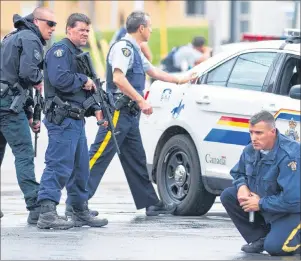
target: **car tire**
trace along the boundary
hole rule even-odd
[[[215,200],[216,196],[208,192],[205,188],[202,179],[199,157],[197,151],[193,142],[189,136],[184,134],[180,134],[172,137],[165,143],[160,153],[157,166],[157,183],[159,195],[164,202],[177,204],[177,208],[174,214],[184,216],[188,215],[193,216],[197,216],[206,214],[212,206]]]

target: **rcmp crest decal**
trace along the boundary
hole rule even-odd
[[[127,48],[123,48],[121,49],[123,54],[125,57],[129,57],[131,55],[131,51]]]
[[[54,51],[54,56],[58,58],[63,56],[64,54],[64,50],[62,49],[56,49],[58,50]]]
[[[297,122],[292,118],[289,122],[289,128],[285,133],[286,136],[294,140],[299,141],[300,141],[300,139],[298,131],[296,130],[297,124]]]

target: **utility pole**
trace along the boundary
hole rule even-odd
[[[237,42],[238,40],[238,6],[239,2],[235,0],[231,0],[230,3],[230,43]]]
[[[160,9],[160,58],[162,59],[167,55],[168,51],[168,47],[167,28],[166,23],[167,9],[167,5],[166,0],[161,0],[159,1]]]
[[[222,18],[221,14],[222,10],[221,5],[221,1],[208,1],[206,2],[207,6],[207,9],[208,29],[208,42],[209,46],[213,48],[213,53],[217,53],[219,50],[222,40]]]

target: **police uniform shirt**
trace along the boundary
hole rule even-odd
[[[52,46],[47,53],[45,59],[47,66],[47,71],[49,78],[50,83],[54,86],[60,91],[66,93],[75,93],[81,90],[83,85],[87,82],[88,79],[87,76],[81,73],[76,73],[77,67],[73,60],[73,56],[71,52],[68,47],[64,44],[59,43]],[[78,50],[78,54],[82,51]]]
[[[192,44],[190,44],[180,47],[174,55],[174,66],[181,69],[185,71],[195,66],[195,62],[200,59],[203,55],[201,52],[193,48]]]
[[[116,68],[119,69],[126,75],[127,71],[133,67],[134,56],[133,47],[136,49],[140,55],[142,61],[144,72],[146,72],[155,67],[147,60],[147,59],[142,52],[140,47],[137,42],[131,35],[127,34],[120,41],[113,45],[108,58],[108,62],[112,67],[112,74]],[[122,40],[124,39],[130,42],[133,46],[134,47],[131,46],[125,41]]]

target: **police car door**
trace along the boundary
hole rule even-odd
[[[202,154],[200,159],[202,167],[203,176],[213,177],[222,182],[216,182],[216,189],[223,189],[223,180],[231,178],[229,172],[238,160],[243,148],[249,143],[250,139],[248,128],[248,122],[251,115],[262,110],[265,101],[270,100],[271,93],[262,92],[264,82],[274,60],[277,56],[277,52],[266,50],[258,50],[241,53],[208,70],[199,81],[202,86],[198,86],[199,90],[195,95],[198,107],[204,117],[203,129],[205,133],[201,139]]]

